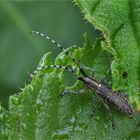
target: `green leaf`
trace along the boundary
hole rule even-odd
[[[1,116],[0,128],[1,132],[1,136],[5,137],[11,140],[26,139],[32,140],[60,139],[70,139],[74,140],[89,139],[123,139],[127,137],[133,138],[133,135],[138,134],[137,129],[131,134],[132,129],[135,127],[137,128],[139,118],[136,116],[132,119],[130,119],[111,108],[117,127],[114,131],[111,127],[107,112],[104,110],[104,106],[102,105],[102,101],[98,99],[95,104],[96,104],[96,116],[91,117],[93,106],[92,96],[91,92],[81,95],[73,95],[67,96],[60,98],[59,94],[63,92],[64,88],[63,81],[63,73],[56,70],[51,69],[49,70],[43,70],[37,73],[33,78],[32,82],[27,86],[19,93],[10,97],[9,106],[9,111],[1,110]],[[98,72],[96,76],[97,79],[103,76],[107,71],[110,64],[109,58],[110,56],[107,52],[102,50],[101,45],[106,45],[98,39],[95,46],[93,47],[88,40],[86,35],[84,35],[85,41],[84,47],[73,50],[74,47],[70,48],[71,52],[75,58],[80,59],[81,63],[90,67],[95,66],[95,68]],[[50,59],[51,53],[47,53],[40,62],[39,67],[51,64],[51,60]],[[67,56],[62,52],[57,58],[55,63],[65,64],[65,60],[67,60]],[[84,86],[81,82],[76,82],[74,86],[66,88],[78,89]],[[74,66],[73,62],[69,61],[68,63]],[[43,74],[43,78],[38,78]],[[103,61],[103,64],[97,62]],[[104,62],[106,58],[106,65]]]
[[[139,71],[140,73],[139,63],[140,41],[139,43],[140,37],[140,25],[138,21],[140,20],[139,7],[140,9],[140,1],[122,0],[118,1],[114,0],[109,0],[111,1],[106,0],[100,1],[102,0],[89,0],[85,1],[81,0],[75,0],[76,3],[80,8],[84,14],[85,18],[96,28],[100,30],[104,33],[103,34],[107,43],[106,48],[104,47],[105,50],[112,53],[114,57],[112,63],[111,62],[112,81],[113,79],[112,88],[115,90],[126,90],[130,95],[129,97],[131,101],[137,105],[137,107],[140,106],[140,101],[139,103],[140,98],[139,93]]]
[[[87,93],[80,95],[72,95],[60,97],[65,88],[69,89],[78,90],[84,87],[83,82],[76,81],[73,86],[68,87],[64,83],[64,74],[63,70],[48,69],[44,70],[37,72],[37,75],[33,76],[31,83],[25,86],[20,93],[10,96],[9,103],[9,111],[7,111],[1,107],[0,110],[0,139],[19,140],[47,140],[51,139],[58,140],[58,139],[85,140],[99,139],[110,140],[139,139],[140,119],[140,115],[134,115],[132,120],[114,109],[114,107],[110,107],[110,110],[113,115],[116,125],[116,130],[112,129],[108,115],[102,103],[102,99],[98,98],[94,104],[92,98],[92,91],[88,91]],[[126,66],[124,62],[125,58],[123,54],[125,50],[127,58],[131,62],[135,61],[138,62],[137,58],[138,56],[138,49],[136,53],[136,57],[130,58],[127,55],[132,53],[137,47],[131,42],[131,47],[128,46],[127,51],[123,47],[121,41],[124,41],[124,36],[119,37],[117,34],[121,31],[122,26],[114,36],[114,45],[111,44],[111,36],[112,38],[111,30],[115,28],[107,26],[108,21],[104,19],[102,22],[102,16],[97,20],[95,17],[99,14],[91,15],[90,11],[94,12],[97,6],[107,3],[112,4],[108,1],[101,1],[97,2],[91,1],[77,1],[77,3],[81,8],[88,20],[91,21],[95,19],[96,22],[91,23],[97,27],[100,27],[105,36],[107,41],[102,41],[101,39],[97,39],[95,45],[92,45],[89,41],[86,34],[84,36],[85,42],[83,47],[77,48],[73,46],[67,49],[76,60],[82,64],[95,69],[96,73],[95,78],[98,80],[104,76],[108,76],[108,83],[111,82],[113,76],[113,89],[122,89],[122,83],[125,89],[132,90],[133,94],[129,96],[138,102],[135,89],[133,89],[136,78],[138,76],[134,69],[135,64],[131,64],[134,71],[130,72],[130,67]],[[62,52],[57,57],[54,63],[66,66],[66,65],[70,65],[74,68],[78,76],[80,73],[73,62]],[[125,85],[122,77],[120,77],[120,84],[118,79],[114,73],[114,69],[118,73],[122,72],[123,68],[128,71],[128,77],[126,79],[129,85],[132,84],[131,86]],[[38,68],[52,64],[51,59],[51,53],[46,53],[40,61]],[[111,8],[105,10],[101,6],[102,12],[107,16],[110,12],[113,17],[113,12],[110,10],[116,5],[114,0],[114,5],[104,7],[107,8]],[[96,115],[91,116],[93,109],[93,104],[97,105],[96,106]],[[116,23],[112,17],[109,22]],[[123,7],[123,5],[116,8],[120,12],[119,8]],[[130,40],[125,41],[125,46]],[[134,73],[135,73],[134,77],[129,76]],[[127,9],[123,8],[125,14]],[[118,41],[120,41],[119,47],[117,45]],[[91,72],[86,71],[90,76]],[[134,79],[134,83],[130,81]],[[119,0],[117,6],[120,3]],[[101,27],[104,27],[105,31]],[[115,14],[119,15],[117,12]],[[111,73],[113,74],[111,78]]]

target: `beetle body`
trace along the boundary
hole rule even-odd
[[[37,31],[33,31],[30,33],[33,33],[37,35],[41,36],[47,39],[63,51],[64,51],[65,54],[68,55],[71,60],[75,63],[77,67],[80,71],[80,73],[84,76],[82,77],[77,77],[78,80],[82,81],[85,85],[87,87],[91,89],[95,93],[103,99],[104,106],[105,106],[107,110],[109,110],[109,106],[107,104],[109,103],[113,105],[119,111],[130,117],[133,115],[133,110],[131,106],[125,98],[126,97],[122,96],[119,92],[116,92],[112,91],[110,87],[106,84],[102,82],[88,76],[85,72],[83,66],[73,58],[71,54],[59,44],[55,41],[49,37],[45,35],[44,34]],[[74,72],[73,70],[69,68],[64,66],[55,65],[51,65],[49,66],[45,66],[43,67],[44,69],[49,68],[57,68],[57,69],[61,68],[67,70],[72,73]],[[112,127],[115,128],[115,125],[113,120],[112,117],[111,113],[109,113],[110,118],[112,122]],[[36,72],[41,70],[41,68],[35,71],[34,74],[36,74]],[[88,68],[90,70],[92,69],[87,67],[85,68]],[[72,92],[75,93],[80,93],[78,92]],[[93,69],[92,73],[94,71]],[[68,92],[69,91],[65,92],[68,93]]]
[[[121,94],[117,92],[113,92],[109,87],[101,82],[98,81],[92,78],[85,76],[87,77],[82,78],[82,77],[77,78],[82,81],[83,81],[86,86],[94,91],[97,95],[101,97],[109,103],[110,103],[116,107],[116,109],[120,111],[126,115],[130,117],[132,116],[133,112],[133,110],[131,106],[125,98],[125,97],[121,95]]]

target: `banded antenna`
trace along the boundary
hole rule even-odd
[[[32,74],[31,73],[29,77],[31,78],[32,76],[37,75],[35,74],[43,69],[47,69],[51,68],[62,69],[67,71],[73,74],[74,72],[74,70],[70,68],[64,66],[56,65],[49,65],[47,66],[43,66],[39,68],[37,68]]]
[[[83,67],[81,67],[79,63],[75,60],[69,52],[68,53],[64,47],[63,47],[58,43],[57,42],[46,35],[40,32],[36,31],[32,31],[31,33],[38,35],[45,38],[51,42],[56,46],[62,50],[63,52],[64,50],[64,53],[68,55],[71,59],[78,67],[81,73],[85,76],[86,76],[85,71],[84,73]]]

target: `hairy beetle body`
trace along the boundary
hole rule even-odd
[[[125,98],[125,97],[121,95],[121,94],[117,92],[113,92],[107,85],[103,84],[100,82],[96,80],[89,77],[80,78],[82,77],[78,78],[79,80],[83,81],[85,85],[91,89],[98,95],[108,102],[112,104],[116,107],[116,109],[120,111],[126,115],[128,116],[132,116],[133,112],[132,108],[131,106]]]

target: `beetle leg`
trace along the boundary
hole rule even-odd
[[[82,67],[82,68],[92,72],[91,78],[92,76],[93,78],[96,73],[94,69],[86,66],[80,63],[80,60],[78,60],[78,62]]]
[[[63,90],[65,91],[61,94],[60,95],[61,97],[69,94],[83,94],[87,92],[87,89],[82,89],[78,91],[68,90]]]
[[[92,97],[93,105],[93,110],[91,114],[91,116],[94,116],[96,112],[96,105],[97,107],[96,101],[97,97],[96,99],[96,94],[93,93]]]
[[[109,88],[111,87],[111,84],[107,84],[107,78],[105,77],[102,78],[98,81],[103,85]]]
[[[84,66],[84,68],[92,72],[93,77],[94,76],[96,72],[95,71],[93,68],[91,68]]]
[[[115,129],[115,123],[112,115],[110,111],[109,112],[109,107],[106,100],[103,100],[103,103],[106,109],[109,114],[109,118],[111,122],[112,128]]]
[[[84,69],[88,70],[92,72],[92,77],[94,77],[95,73],[96,73],[94,69],[86,66],[82,65],[83,69]]]
[[[127,98],[129,97],[129,94],[125,92],[119,91],[116,92],[120,94],[120,96]]]
[[[104,77],[102,78],[98,81],[102,84],[106,85],[107,81],[106,83],[107,80],[106,77]]]
[[[126,93],[121,94],[126,98],[130,97],[129,96],[129,95],[130,94]]]

